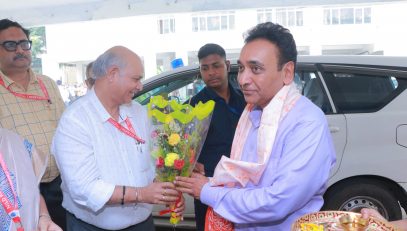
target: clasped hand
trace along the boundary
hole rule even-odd
[[[182,194],[176,189],[175,185],[171,182],[154,182],[146,187],[144,192],[142,192],[142,198],[139,198],[144,202],[155,204],[160,204],[169,206],[177,203],[173,212],[175,212],[178,216],[182,216],[182,214],[185,209],[185,200]]]
[[[198,163],[197,163],[191,177],[185,177],[177,176],[175,181],[174,182],[176,189],[184,193],[188,194],[196,199],[200,199],[200,194],[204,185],[210,180],[205,176],[204,170],[204,166],[202,164]]]

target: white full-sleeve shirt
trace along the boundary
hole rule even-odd
[[[135,140],[118,129],[107,120],[111,118],[92,88],[92,90],[68,107],[61,117],[53,142],[52,148],[62,177],[63,207],[79,219],[103,229],[117,230],[143,222],[151,213],[153,205],[141,203],[120,205],[107,205],[116,185],[122,185],[140,187],[146,186],[154,180],[154,167],[149,150],[150,125],[146,108],[135,102],[120,106],[120,118],[118,122],[127,129],[124,119],[129,118],[138,136],[145,140],[146,144],[136,144]]]

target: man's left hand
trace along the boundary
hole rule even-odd
[[[191,177],[185,177],[177,176],[175,181],[173,182],[176,186],[177,190],[182,191],[180,192],[186,193],[199,200],[201,191],[204,185],[209,181],[208,178],[201,174],[197,173],[192,173]]]
[[[50,217],[46,216],[41,216],[39,219],[37,230],[38,231],[62,231],[62,229],[52,221]]]

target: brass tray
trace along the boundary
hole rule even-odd
[[[357,213],[341,211],[321,211],[318,212],[307,214],[301,217],[294,222],[291,228],[291,231],[357,231],[395,231],[398,230],[387,222],[371,217],[367,220],[361,219],[361,214]],[[311,229],[306,230],[307,227]]]

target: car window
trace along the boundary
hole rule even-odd
[[[373,112],[379,110],[383,107],[402,91],[406,88],[405,84],[405,80],[392,76],[368,74],[357,74],[349,73],[333,72],[331,73],[327,73],[327,82],[329,82],[328,86],[338,110],[343,113],[356,113]]]
[[[175,100],[178,102],[185,102],[200,91],[205,85],[201,78],[198,76],[190,76],[190,78],[175,79],[175,80],[171,79],[167,79],[163,84],[144,93],[136,97],[134,100],[138,102],[143,105],[146,105],[149,101],[151,96],[161,95],[168,100]]]
[[[154,95],[158,95],[160,91],[160,89],[166,88],[164,87],[166,86],[162,86],[158,87],[154,89],[143,94],[142,94],[134,99],[136,101],[143,105],[147,104],[145,102],[149,103],[148,102],[150,97]]]
[[[198,73],[198,75],[181,78],[167,78],[163,81],[161,85],[157,87],[145,92],[133,99],[143,105],[146,105],[149,101],[151,96],[159,95],[163,96],[166,100],[175,100],[181,103],[186,102],[200,91],[206,86]],[[232,70],[229,74],[229,80],[231,84],[234,88],[239,88],[237,81],[237,74],[236,70]]]
[[[151,96],[160,95],[167,99],[171,100],[172,99],[178,102],[186,102],[206,86],[199,74],[197,75],[179,79],[166,77],[162,84],[138,96],[134,99],[141,104],[144,105],[148,103]],[[294,80],[302,94],[307,97],[323,111],[327,114],[332,113],[332,108],[324,91],[320,80],[316,77],[315,73],[307,71],[296,72]],[[237,69],[233,67],[229,74],[229,80],[232,86],[237,89],[239,88],[237,77]]]
[[[406,88],[406,80],[393,76],[375,75],[359,74],[340,72],[324,72],[324,80],[327,84],[330,93],[339,113],[359,113],[377,111]],[[205,85],[199,74],[192,75],[179,78],[166,76],[157,87],[151,89],[136,97],[135,100],[143,105],[148,103],[151,96],[160,95],[169,100],[173,99],[181,103],[187,101],[205,87]],[[294,80],[302,94],[308,98],[326,114],[332,114],[333,110],[325,88],[321,80],[315,72],[306,70],[308,71],[297,71]],[[238,88],[237,73],[235,69],[232,69],[228,76],[233,87]]]
[[[301,93],[309,99],[316,105],[326,114],[332,113],[332,108],[329,102],[328,98],[321,82],[314,72],[306,71],[299,71],[301,72],[296,72],[294,80]]]

